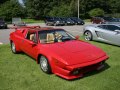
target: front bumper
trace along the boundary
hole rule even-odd
[[[104,61],[108,59],[108,56],[105,56],[103,57],[98,60],[97,60],[90,62],[80,64],[68,66],[65,68],[61,68],[58,66],[56,66],[55,74],[61,77],[69,80],[78,78],[83,77],[83,74],[94,70],[98,70],[102,68],[100,67],[104,68],[101,66],[103,66],[103,62],[106,62]],[[77,74],[73,74],[73,71],[76,70],[77,68],[79,73]]]
[[[84,25],[86,23],[82,22],[77,22],[77,25]]]
[[[7,28],[7,25],[0,25],[0,28]]]

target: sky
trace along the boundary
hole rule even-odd
[[[23,4],[22,0],[19,0],[20,3]]]

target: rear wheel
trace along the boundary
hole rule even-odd
[[[15,42],[11,42],[11,48],[12,52],[16,54],[17,53],[15,44],[13,43]]]
[[[51,72],[51,68],[47,58],[45,56],[41,56],[40,59],[40,67],[42,71],[48,74],[52,73]]]
[[[90,41],[92,40],[92,33],[90,31],[86,31],[84,34],[84,36],[85,40]]]

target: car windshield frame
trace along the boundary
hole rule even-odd
[[[44,30],[38,31],[38,40],[39,40],[41,44],[48,44],[55,43],[64,42],[72,40],[75,40],[76,39],[73,35],[62,29],[55,29],[51,30]],[[52,35],[53,39],[51,41],[50,39],[50,43],[47,38],[48,36],[46,35]],[[57,33],[59,37],[56,36]]]

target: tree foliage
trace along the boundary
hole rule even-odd
[[[17,0],[16,1],[14,0],[11,0],[7,1],[3,4],[1,4],[0,9],[0,17],[4,18],[6,20],[11,20],[13,16],[14,17],[23,17],[24,15],[25,14],[23,9],[24,9],[18,2]]]
[[[23,0],[25,6],[24,7],[19,4],[18,1],[19,0],[0,0],[0,18],[1,16],[6,18],[9,19],[12,17],[21,17],[25,16],[27,17],[34,18],[38,19],[43,17],[46,16],[62,16],[66,17],[73,16],[77,16],[78,8],[77,3],[78,5],[78,0]],[[97,15],[110,14],[117,13],[117,16],[120,16],[119,14],[120,12],[120,0],[80,0],[79,6],[80,10],[80,17],[85,18],[89,18],[91,16]],[[97,9],[98,8],[100,9]]]
[[[99,8],[95,8],[96,9],[92,9],[90,12],[89,10],[89,14],[91,17],[98,16],[104,16],[104,11],[103,10]]]

